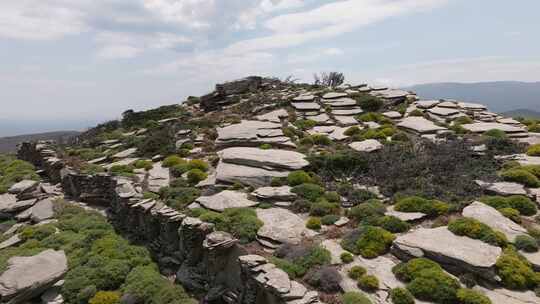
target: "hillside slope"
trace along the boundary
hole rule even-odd
[[[432,99],[441,98],[449,98],[472,102],[482,103],[495,112],[504,112],[519,109],[539,110],[540,106],[540,82],[529,83],[505,81],[505,82],[458,83],[434,83],[417,85],[407,88],[414,91],[422,98]]]
[[[50,140],[54,140],[59,143],[65,143],[71,138],[76,136],[81,133],[77,131],[57,131],[55,132],[50,132],[33,134],[19,135],[18,136],[2,137],[0,139],[0,153],[12,153],[16,152],[17,148],[17,144],[27,141]]]

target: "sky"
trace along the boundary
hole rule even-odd
[[[127,109],[141,110],[180,102],[190,95],[198,96],[210,92],[216,83],[252,75],[283,77],[291,76],[310,83],[314,72],[339,71],[344,73],[348,83],[373,83],[399,87],[429,82],[530,81],[540,81],[540,19],[537,15],[540,10],[540,0],[506,1],[502,0],[195,0],[2,0],[0,4],[0,136],[54,130],[81,129],[118,117]]]

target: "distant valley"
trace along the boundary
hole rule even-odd
[[[18,136],[2,137],[0,139],[0,153],[12,153],[16,152],[17,148],[17,144],[27,141],[46,140],[54,140],[58,143],[66,143],[71,138],[81,133],[77,131],[57,131],[55,132],[50,132],[33,134],[19,135]]]

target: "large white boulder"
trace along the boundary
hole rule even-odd
[[[221,212],[229,208],[235,208],[250,207],[255,206],[259,203],[249,200],[246,193],[227,190],[223,191],[211,196],[202,196],[196,199],[196,202],[208,209],[215,211]]]
[[[257,235],[261,238],[270,240],[276,243],[282,243],[299,244],[303,238],[315,236],[316,232],[306,228],[305,225],[305,220],[288,210],[279,208],[270,208],[268,209],[257,209],[257,216],[264,224],[258,231]],[[267,245],[266,241],[264,244]]]
[[[265,150],[257,148],[243,147],[227,148],[218,153],[220,156],[222,161],[229,163],[260,168],[269,169],[297,170],[309,166],[309,162],[305,159],[305,155],[297,152],[284,150],[272,149]]]

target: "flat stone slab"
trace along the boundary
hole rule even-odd
[[[241,147],[223,149],[219,154],[223,162],[266,169],[299,170],[309,165],[309,162],[305,159],[305,155],[297,152],[285,150],[271,149],[265,150],[257,148]]]
[[[372,152],[377,151],[383,148],[383,146],[379,141],[372,139],[362,141],[358,142],[354,142],[348,145],[350,147],[355,150],[361,152]]]
[[[496,231],[503,232],[510,242],[514,242],[516,237],[520,235],[527,235],[527,230],[501,214],[501,213],[494,208],[483,203],[476,201],[471,204],[463,209],[462,215],[465,217],[473,218],[489,226]]]
[[[402,117],[401,113],[400,113],[396,111],[388,111],[390,112],[385,112],[381,114],[388,118],[393,119],[398,119]]]
[[[352,116],[360,114],[364,112],[362,109],[358,108],[355,108],[351,109],[332,109],[332,111],[331,111],[333,115]]]
[[[329,92],[331,93],[327,93],[322,96],[323,99],[333,99],[340,98],[348,96],[348,94],[347,93],[339,92]]]
[[[287,177],[290,171],[279,171],[240,165],[227,163],[220,161],[216,169],[216,174],[215,179],[222,182],[231,183],[239,182],[245,185],[249,185],[255,187],[269,186],[273,177]]]
[[[170,182],[170,176],[169,169],[162,166],[161,162],[157,163],[154,163],[152,169],[148,171],[148,190],[157,193],[163,187],[169,186]]]
[[[402,212],[394,210],[394,206],[389,206],[386,213],[384,214],[387,216],[393,216],[402,220],[402,221],[406,221],[408,222],[420,220],[426,217],[427,215],[423,213],[417,212]]]
[[[256,118],[259,120],[264,121],[268,121],[278,123],[282,120],[280,119],[288,117],[288,112],[284,109],[279,109],[265,114],[259,115]]]
[[[452,108],[458,108],[458,106],[457,102],[449,101],[443,101],[438,104],[439,107]]]
[[[493,129],[497,129],[503,131],[507,133],[518,133],[526,131],[522,128],[511,125],[493,122],[476,122],[478,123],[467,124],[463,124],[462,127],[471,132],[476,133],[483,133]]]
[[[387,99],[396,99],[408,97],[407,96],[411,94],[408,91],[392,89],[389,89],[385,90],[377,91],[375,95]]]
[[[297,102],[295,103],[291,103],[291,106],[297,110],[300,111],[307,111],[320,110],[321,108],[321,107],[318,103],[312,102],[303,102],[299,103]]]
[[[356,100],[349,98],[339,98],[337,99],[324,99],[323,101],[324,103],[329,105],[332,107],[349,107],[356,106],[357,104]]]
[[[254,140],[258,138],[259,136],[263,137],[276,132],[275,129],[281,129],[281,124],[277,123],[260,121],[252,120],[244,120],[239,123],[228,126],[221,128],[217,128],[218,137],[217,142],[224,141],[222,142],[241,140],[245,141]]]
[[[0,243],[0,250],[16,245],[22,242],[22,241],[16,233],[15,235],[14,235]]]
[[[15,196],[10,194],[2,194],[4,195],[0,195],[0,213],[12,213],[19,212],[28,208],[32,207],[37,201],[37,199],[33,199],[18,201],[17,200]]]
[[[305,220],[288,210],[280,208],[270,208],[268,209],[256,209],[257,216],[264,224],[258,231],[258,236],[267,239],[280,243],[299,244],[303,238],[307,238],[315,236],[317,233],[305,227]]]
[[[347,116],[335,115],[334,118],[339,124],[346,126],[357,125],[358,123],[358,121],[352,116]]]
[[[401,122],[397,125],[398,127],[414,131],[422,134],[427,133],[434,133],[440,131],[447,130],[446,128],[438,126],[434,123],[426,118],[420,117],[407,117]]]
[[[252,201],[247,198],[247,194],[242,192],[233,191],[227,190],[223,191],[211,196],[202,196],[196,199],[196,202],[202,206],[213,211],[222,212],[226,209],[231,208],[239,208],[252,207],[258,205],[258,202]]]
[[[449,264],[485,275],[489,275],[487,270],[492,269],[501,253],[501,248],[487,244],[481,241],[462,236],[458,236],[449,231],[446,227],[432,228],[434,229],[421,228],[397,237],[393,244],[393,248],[406,252],[410,255],[417,257],[425,256],[440,262],[444,261],[444,264]]]
[[[491,300],[493,304],[539,304],[538,298],[533,291],[513,291],[505,289],[498,289],[490,290],[476,285],[474,289],[480,291],[486,295]]]
[[[113,158],[126,158],[136,153],[137,152],[137,148],[131,148],[120,152],[113,155]]]
[[[427,110],[430,113],[441,116],[449,116],[457,114],[461,113],[460,112],[460,111],[456,109],[447,108],[439,107],[436,106]]]
[[[420,100],[422,101],[418,101],[415,103],[418,108],[424,109],[428,109],[433,107],[439,104],[441,102],[438,100]]]
[[[31,211],[30,219],[34,222],[37,223],[50,219],[54,217],[53,201],[53,198],[48,198],[38,202],[30,209]]]
[[[34,189],[38,186],[39,182],[38,181],[30,180],[23,180],[13,185],[8,189],[8,193],[13,194],[17,194],[33,190]]]
[[[503,182],[489,183],[477,180],[476,183],[487,191],[493,193],[500,195],[527,195],[527,191],[523,185],[511,182]]]
[[[292,101],[301,102],[305,102],[312,101],[317,97],[313,95],[301,95],[292,99],[294,100]]]
[[[11,301],[8,303],[21,303],[34,297],[39,295],[50,287],[60,279],[61,279],[68,269],[67,260],[66,256],[63,251],[57,251],[49,249],[31,257],[13,257],[8,260],[8,268],[0,277],[0,295],[3,301]]]
[[[314,116],[309,117],[309,119],[314,121],[320,124],[322,124],[326,123],[330,121],[330,117],[325,113],[321,113],[321,114]]]
[[[283,200],[287,201],[294,200],[297,196],[295,193],[291,192],[292,187],[288,186],[283,186],[279,187],[262,187],[255,190],[252,194],[254,196],[261,199]]]
[[[476,103],[472,103],[460,102],[458,104],[459,107],[464,109],[471,110],[480,111],[487,110],[487,107],[481,104]]]

